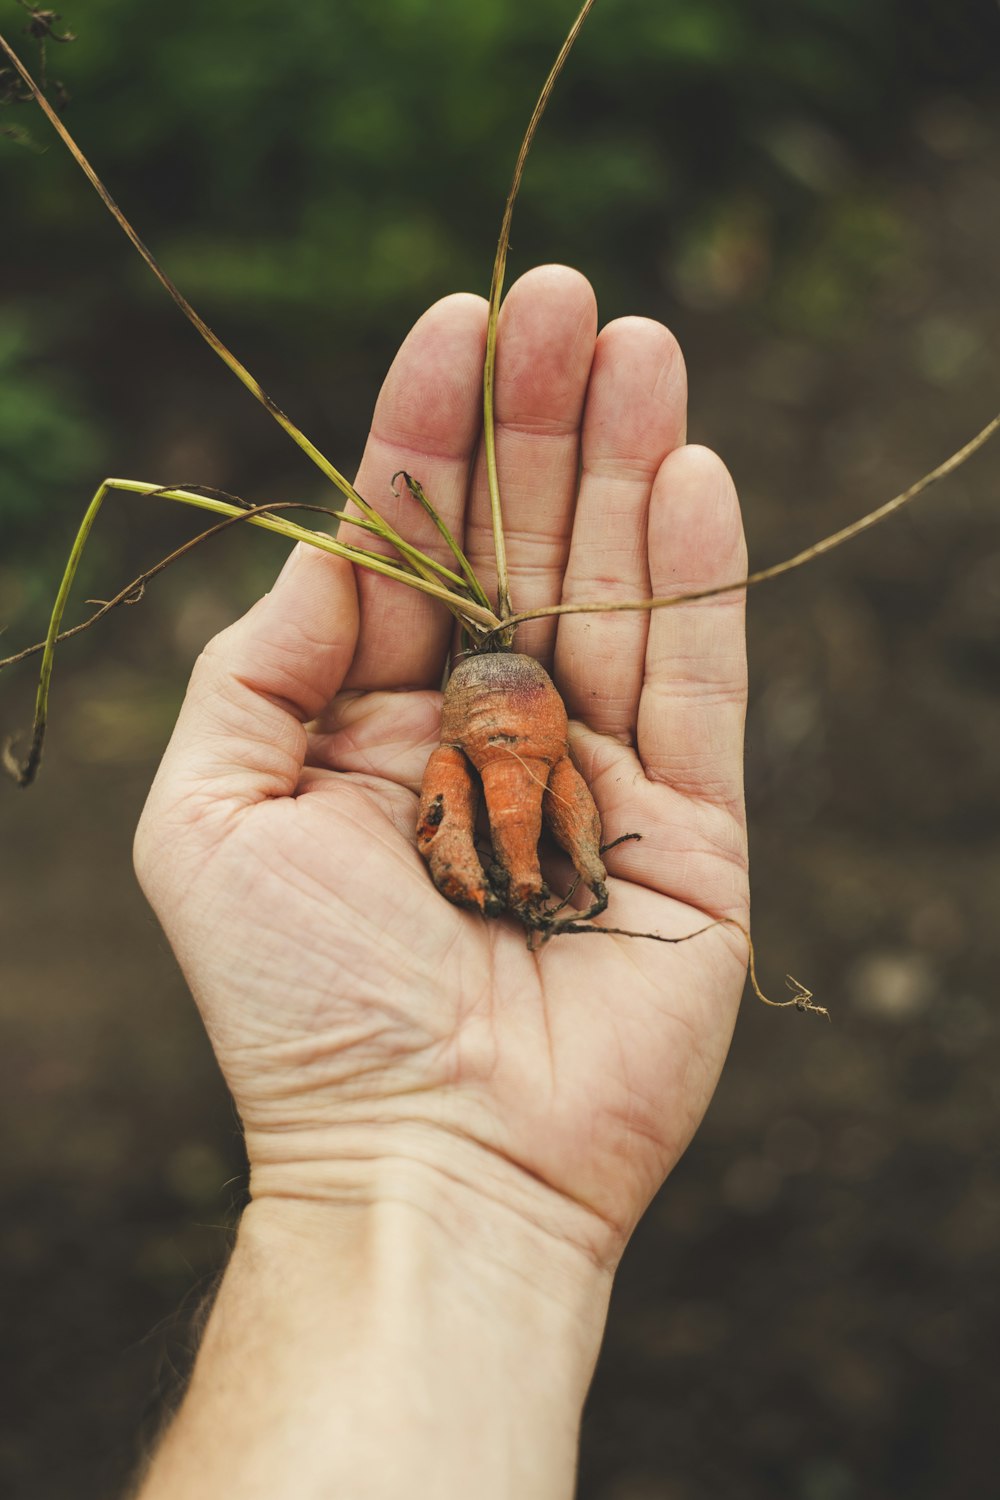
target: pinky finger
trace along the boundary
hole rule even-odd
[[[638,722],[638,750],[647,776],[682,793],[726,808],[742,817],[742,769],[747,680],[744,619],[745,595],[740,591],[652,612]],[[677,450],[662,463],[654,483],[649,518],[649,567],[654,596],[692,592],[743,578],[748,567],[739,504],[732,478],[719,458],[707,448],[690,445]]]

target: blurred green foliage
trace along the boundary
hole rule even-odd
[[[338,368],[344,389],[430,300],[457,286],[485,290],[504,191],[532,99],[574,11],[570,0],[217,0],[64,0],[63,24],[79,35],[71,46],[48,46],[48,67],[72,96],[66,119],[131,217],[198,308],[243,348],[292,350],[303,363]],[[819,339],[849,332],[851,307],[873,279],[892,274],[902,251],[900,227],[865,175],[896,149],[922,99],[984,93],[993,85],[1000,30],[994,0],[641,0],[600,0],[558,89],[529,166],[514,229],[512,271],[539,258],[572,260],[589,271],[608,314],[641,310],[670,318],[672,302],[758,313]],[[0,136],[2,255],[0,346],[0,523],[7,557],[26,548],[39,514],[73,488],[72,504],[82,507],[105,453],[121,451],[120,428],[142,426],[128,391],[108,410],[103,372],[113,358],[158,365],[160,332],[176,317],[30,104],[5,109],[0,124],[29,129],[44,156]],[[2,30],[37,68],[37,45],[22,34],[27,17],[16,0],[0,0]]]
[[[80,459],[95,467],[100,463],[100,446],[68,383],[45,365],[46,349],[38,328],[8,309],[0,312],[0,452],[4,457],[4,516],[15,525],[34,516],[33,494],[38,487],[71,479]]]

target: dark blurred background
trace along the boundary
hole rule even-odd
[[[757,947],[768,988],[791,969],[831,1008],[833,1024],[745,1002],[729,1067],[704,1128],[637,1234],[624,1263],[584,1433],[582,1500],[870,1500],[981,1496],[994,1487],[1000,1173],[997,909],[1000,905],[1000,449],[991,449],[882,530],[752,597],[748,764]],[[605,317],[638,311],[676,328],[691,366],[692,437],[718,447],[741,486],[754,564],[776,560],[879,503],[955,449],[1000,407],[1000,9],[984,0],[599,0],[539,136],[515,221],[512,274],[540,260],[568,260],[592,276]],[[117,1494],[189,1362],[196,1312],[225,1256],[244,1190],[239,1128],[168,950],[133,883],[131,831],[197,649],[265,587],[284,551],[272,539],[232,533],[153,584],[145,601],[64,649],[57,663],[49,751],[34,791],[0,785],[0,1192],[0,1292],[6,1374],[0,1410],[0,1493],[21,1500],[96,1500]],[[374,392],[402,333],[429,302],[454,288],[485,290],[510,165],[535,93],[570,18],[572,0],[75,0],[64,0],[74,44],[48,44],[48,70],[72,95],[66,118],[124,206],[195,304],[299,422],[348,471],[358,457]],[[6,651],[38,639],[77,518],[104,474],[220,485],[254,499],[328,499],[306,462],[209,354],[158,289],[31,106],[0,110],[0,225],[0,619]],[[123,497],[110,499],[91,546],[73,617],[195,530],[182,509]],[[34,668],[28,664],[0,681],[2,730],[30,721]],[[16,0],[0,0],[1,29],[38,65]]]

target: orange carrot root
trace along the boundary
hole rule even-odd
[[[566,754],[553,768],[544,799],[545,820],[556,840],[571,858],[574,867],[594,896],[594,903],[587,912],[578,914],[577,920],[597,915],[607,907],[606,871],[601,855],[602,832],[598,814],[588,785]]]
[[[547,925],[544,906],[549,894],[539,865],[538,844],[544,823],[569,855],[578,874],[595,898],[588,915],[595,915],[607,905],[606,872],[600,856],[601,832],[599,817],[589,789],[568,757],[568,723],[565,707],[547,672],[533,659],[515,652],[470,655],[457,666],[447,686],[442,709],[441,744],[428,763],[421,794],[417,841],[437,888],[451,901],[494,915],[507,908],[532,927]],[[474,848],[478,778],[485,801],[496,862],[487,875]]]
[[[441,745],[432,755],[425,772],[417,821],[417,848],[428,862],[435,885],[454,904],[479,910],[488,915],[498,914],[504,908],[488,884],[475,847],[474,834],[478,796],[469,765],[461,751],[451,746]]]

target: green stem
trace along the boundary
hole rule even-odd
[[[490,609],[452,592],[434,580],[414,575],[383,557],[272,515],[256,515],[235,504],[184,490],[169,490],[146,482],[111,478],[103,481],[90,502],[73,543],[52,610],[42,654],[31,741],[24,762],[17,762],[8,744],[3,750],[3,762],[22,787],[31,785],[41,760],[48,718],[48,706],[55,649],[68,597],[88,538],[106,495],[112,490],[170,499],[216,514],[241,519],[293,541],[301,541],[414,588],[444,603],[465,627],[481,635],[499,627],[500,622]]]
[[[160,265],[111,195],[99,176],[9,44],[0,35],[0,49],[12,63],[42,111],[121,229],[180,310],[209,346],[320,471],[355,505],[377,530],[380,536],[408,558],[417,573],[431,582],[433,565],[414,549],[410,549],[390,524],[361,496],[350,482],[305,435],[268,394],[256,379],[207,324]]]
[[[954,472],[1000,431],[1000,412],[970,440],[935,468],[922,476],[905,490],[844,527],[785,559],[733,581],[679,594],[631,600],[599,601],[560,604],[521,612],[509,618],[493,635],[501,643],[511,630],[528,621],[572,615],[660,610],[741,591],[772,580],[811,562],[877,525],[908,504],[930,486]]]
[[[251,516],[249,522],[295,541],[302,541],[387,577],[392,578],[439,600],[455,612],[482,626],[497,619],[493,612],[444,587],[432,578],[419,577],[404,571],[390,559],[340,541],[325,534],[270,515]],[[97,494],[102,497],[107,488],[149,496],[156,495],[222,515],[237,515],[243,513],[240,507],[213,497],[182,489],[167,489],[142,481],[106,479]],[[384,536],[377,523],[365,524],[336,512],[343,520]],[[464,586],[462,580],[439,564],[428,564],[443,572],[460,587]],[[405,551],[423,559],[424,554],[404,543]]]
[[[431,503],[419,482],[405,470],[398,470],[392,477],[393,486],[401,474],[408,490],[432,521],[461,568],[465,581],[476,600],[486,608],[490,608],[490,602],[478,580],[464,552],[453,535],[450,529]],[[454,574],[449,574],[455,581],[461,583]],[[442,573],[446,572],[443,567],[439,569]]]
[[[490,602],[473,574],[463,577],[404,540],[393,544],[418,576],[426,576],[418,570],[417,563],[427,570],[431,570],[459,590],[465,590],[467,583],[478,603],[489,610]],[[353,526],[384,539],[384,532],[378,524],[364,517],[353,517],[343,511],[327,510],[326,513],[336,518],[341,526],[348,525]],[[442,532],[448,535],[447,528],[430,506],[428,501],[428,511]]]
[[[505,206],[493,269],[489,297],[487,337],[483,376],[484,442],[497,577],[498,612],[505,623],[513,616],[509,588],[509,581],[496,454],[494,404],[497,327],[504,282],[512,215],[529,151],[552,90],[573,45],[595,1],[585,0],[542,87],[521,144]]]

